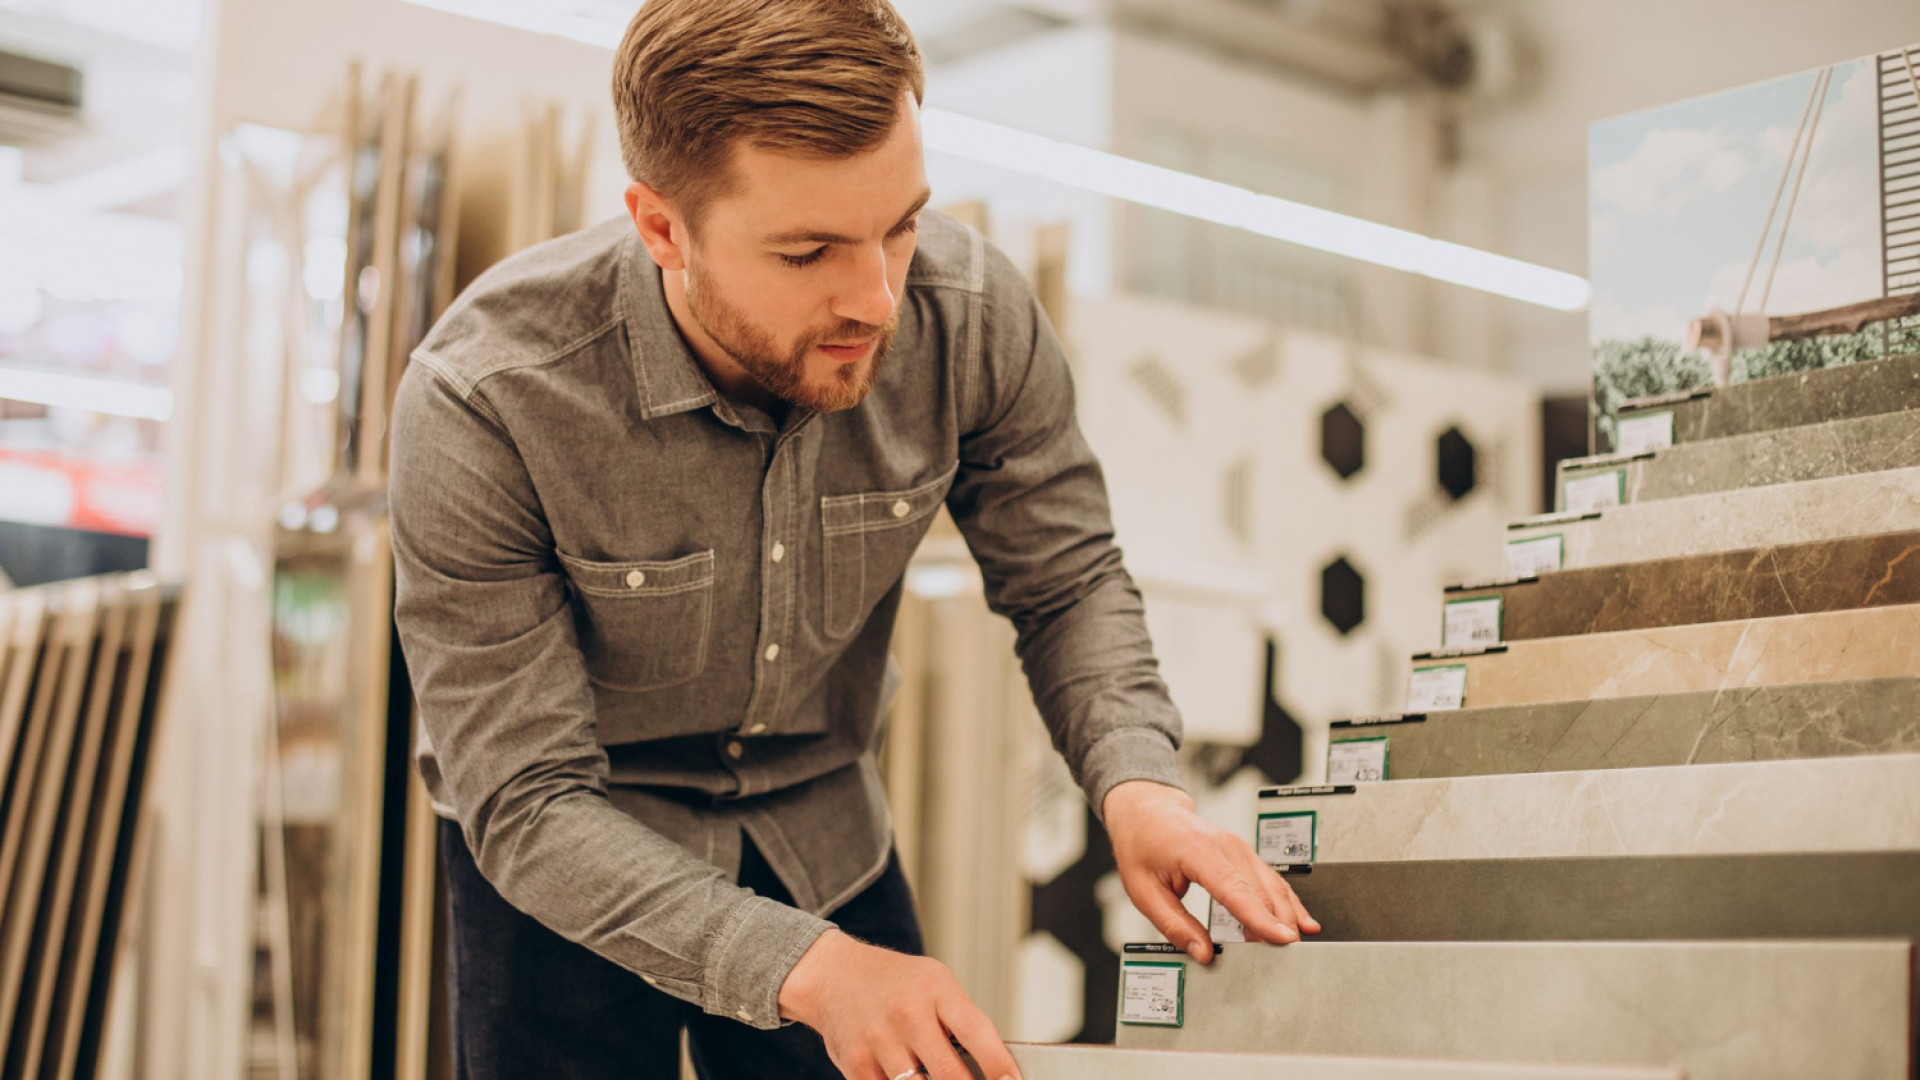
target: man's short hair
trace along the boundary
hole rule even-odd
[[[613,95],[624,162],[630,177],[656,189],[693,223],[707,203],[729,191],[731,150],[742,142],[765,149],[827,158],[850,156],[879,147],[892,130],[904,92],[924,97],[924,62],[909,29],[887,0],[647,0],[627,28],[613,64]]]

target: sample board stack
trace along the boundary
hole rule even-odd
[[[1651,444],[1633,453],[1566,463],[1558,480],[1567,512],[1518,523],[1510,532],[1510,579],[1447,590],[1442,651],[1413,658],[1407,712],[1334,724],[1324,786],[1265,788],[1251,833],[1326,928],[1318,940],[1287,948],[1227,943],[1209,968],[1161,946],[1131,946],[1122,968],[1120,1045],[1164,1050],[1382,1056],[1576,1066],[1676,1067],[1692,1078],[1913,1077],[1915,1065],[1915,943],[1920,936],[1920,460],[1920,356],[1904,356],[1628,404],[1620,431]],[[1238,942],[1238,924],[1216,910],[1215,938]]]
[[[148,575],[138,573],[0,593],[0,880],[6,883],[0,914],[0,1075],[10,1080],[70,1080],[96,1073],[112,973],[136,858],[141,796],[177,598]]]

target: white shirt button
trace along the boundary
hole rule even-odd
[[[744,754],[744,746],[739,740],[729,739],[726,745],[726,752],[732,759],[737,760],[741,759]]]
[[[770,644],[766,649],[764,653],[765,659],[770,662],[777,660],[780,654],[780,646],[777,644]]]
[[[736,1015],[743,1021],[750,1023],[754,1020],[751,1013],[744,1009],[737,1011]]]
[[[625,576],[625,582],[629,588],[639,588],[645,584],[646,578],[645,573],[639,570],[632,570]]]
[[[772,562],[777,563],[781,562],[784,558],[786,550],[783,543],[777,542],[771,547],[770,556]]]
[[[752,735],[758,735],[764,733],[767,729],[766,723],[756,723],[749,728],[748,733]]]
[[[892,514],[896,518],[905,518],[911,511],[911,505],[905,500],[895,501],[891,509]]]
[[[649,975],[643,975],[642,977],[644,982],[651,986],[658,986],[657,980],[653,977]]]

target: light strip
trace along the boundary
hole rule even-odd
[[[928,149],[1371,263],[1560,310],[1582,311],[1590,300],[1590,284],[1582,277],[1474,248],[1326,210],[931,107],[922,111],[923,137]],[[608,48],[616,47],[624,29],[609,22],[508,0],[408,0],[422,6]]]
[[[1585,308],[1591,292],[1587,281],[1579,276],[1400,229],[945,111],[931,108],[922,111],[923,139],[929,149],[1355,259],[1561,310],[1576,311]]]
[[[171,417],[173,403],[172,393],[166,388],[116,380],[19,369],[0,368],[0,398],[48,406],[88,411],[102,414],[165,421]]]

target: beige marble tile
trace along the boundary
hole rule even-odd
[[[1685,1080],[1678,1068],[1598,1067],[1417,1060],[1374,1057],[1340,1057],[1220,1052],[1124,1049],[1110,1046],[1013,1044],[1009,1047],[1025,1080],[1334,1080]]]
[[[1509,542],[1556,534],[1564,537],[1564,568],[1623,563],[1920,528],[1920,468],[1907,468],[1631,504],[1602,511],[1598,519],[1515,523],[1508,531]]]
[[[1361,784],[1342,794],[1286,794],[1307,789],[1266,789],[1259,812],[1314,813],[1315,863],[1566,857],[1786,854],[1920,850],[1920,754],[1460,777]]]
[[[1465,707],[1479,708],[1911,675],[1920,673],[1920,603],[1879,608],[1653,628],[1511,642],[1503,650],[1446,661],[1413,661],[1414,668],[1443,662],[1466,664]]]
[[[1679,1066],[1691,1080],[1907,1080],[1911,1077],[1912,944],[1904,941],[1735,943],[1309,943],[1290,946],[1229,945],[1208,968],[1186,961],[1183,1027],[1121,1025],[1117,1042],[1126,1047],[1560,1063]]]

